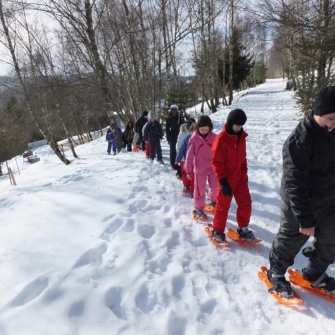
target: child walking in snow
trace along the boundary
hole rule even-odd
[[[113,132],[111,127],[109,127],[107,131],[106,137],[106,141],[108,141],[107,153],[110,155],[111,154],[111,150],[113,150],[113,155],[116,155],[117,147],[116,148],[116,143],[115,141]],[[120,128],[118,127],[119,136],[122,137],[122,132]]]
[[[194,188],[194,179],[188,179],[185,169],[185,159],[189,140],[192,134],[196,129],[196,122],[194,118],[190,118],[187,123],[188,124],[183,124],[180,128],[180,130],[177,141],[177,150],[176,165],[180,165],[182,177],[183,187],[184,185],[183,192],[193,194]]]
[[[145,152],[147,160],[148,159],[150,158],[150,151],[149,142],[146,142],[144,139],[144,135],[146,127],[147,126],[149,121],[146,123],[145,123],[142,129],[142,139],[143,137]]]
[[[125,142],[124,144],[127,149],[127,151],[132,151],[132,145],[133,139],[135,132],[134,130],[135,126],[133,122],[133,121],[129,120],[127,124],[125,129],[123,133],[124,138]]]
[[[236,220],[239,227],[238,232],[241,238],[248,242],[254,241],[255,237],[252,231],[247,228],[249,224],[251,213],[251,198],[248,185],[246,149],[246,137],[249,135],[244,131],[242,126],[246,123],[247,117],[244,111],[240,109],[235,109],[230,112],[227,118],[227,121],[222,131],[216,138],[213,147],[213,157],[212,164],[217,180],[222,188],[218,193],[213,222],[213,237],[219,244],[225,241],[225,231],[228,214],[233,195],[237,204]]]
[[[164,163],[162,159],[162,153],[161,146],[160,142],[163,137],[162,129],[160,124],[155,118],[155,116],[153,112],[149,112],[148,116],[148,120],[149,120],[146,126],[145,127],[144,134],[144,138],[147,144],[148,143],[149,143],[150,149],[150,159],[153,161],[157,153],[157,161],[162,164],[164,164]]]
[[[206,188],[207,180],[210,188],[208,194],[212,206],[215,207],[215,205],[217,194],[217,181],[211,164],[212,160],[212,148],[216,134],[212,133],[213,125],[208,115],[201,115],[198,120],[196,129],[189,140],[185,164],[185,168],[188,179],[194,180],[194,205],[193,218],[196,220],[206,221],[207,217],[205,213],[204,214],[206,194]]]

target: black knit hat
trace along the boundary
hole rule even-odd
[[[323,115],[333,113],[335,113],[335,86],[327,86],[319,91],[315,97],[313,107],[313,111],[315,115]]]
[[[143,111],[142,116],[147,116],[148,115],[148,111],[144,110],[146,111]]]
[[[195,119],[193,118],[189,118],[187,122],[186,128],[188,131],[189,127],[193,124],[191,123],[196,123]]]
[[[207,115],[201,115],[198,119],[197,125],[197,129],[200,129],[198,128],[208,126],[210,128],[210,132],[213,128],[213,125],[211,120],[209,116]]]
[[[228,114],[227,121],[228,126],[231,127],[235,124],[236,125],[242,126],[246,123],[247,119],[247,117],[245,113],[242,109],[234,109]]]

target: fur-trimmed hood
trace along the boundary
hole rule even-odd
[[[180,132],[187,133],[189,133],[187,129],[186,130],[187,123],[183,123],[180,127]]]

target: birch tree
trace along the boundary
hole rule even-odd
[[[53,132],[53,129],[48,111],[43,108],[43,105],[40,106],[40,111],[44,119],[46,125],[46,129],[43,125],[35,110],[33,109],[31,100],[30,95],[27,89],[27,83],[24,79],[20,65],[17,56],[13,41],[18,42],[18,35],[15,30],[11,33],[10,29],[10,25],[8,21],[12,18],[11,16],[11,12],[4,9],[2,0],[0,0],[0,17],[1,23],[5,37],[6,41],[6,46],[10,53],[13,62],[13,66],[17,77],[21,87],[22,93],[26,103],[27,113],[30,115],[41,134],[48,142],[50,146],[61,161],[67,165],[71,163],[63,154],[59,148],[58,144]]]

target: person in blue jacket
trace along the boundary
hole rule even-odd
[[[188,144],[190,138],[192,134],[196,129],[196,122],[194,118],[190,118],[186,124],[186,128],[187,134],[181,138],[181,131],[178,136],[177,147],[177,153],[176,160],[175,164],[180,166],[181,175],[184,188],[183,187],[183,192],[193,194],[194,188],[194,179],[191,180],[187,178],[187,175],[185,170],[184,167]],[[181,139],[181,143],[179,146],[179,139]]]
[[[116,151],[117,151],[116,145],[113,132],[111,127],[107,130],[106,139],[108,142],[107,152],[110,156],[111,152],[112,149],[113,151],[113,155],[116,155]],[[122,132],[120,128],[118,126],[118,131],[121,138],[122,136]]]

